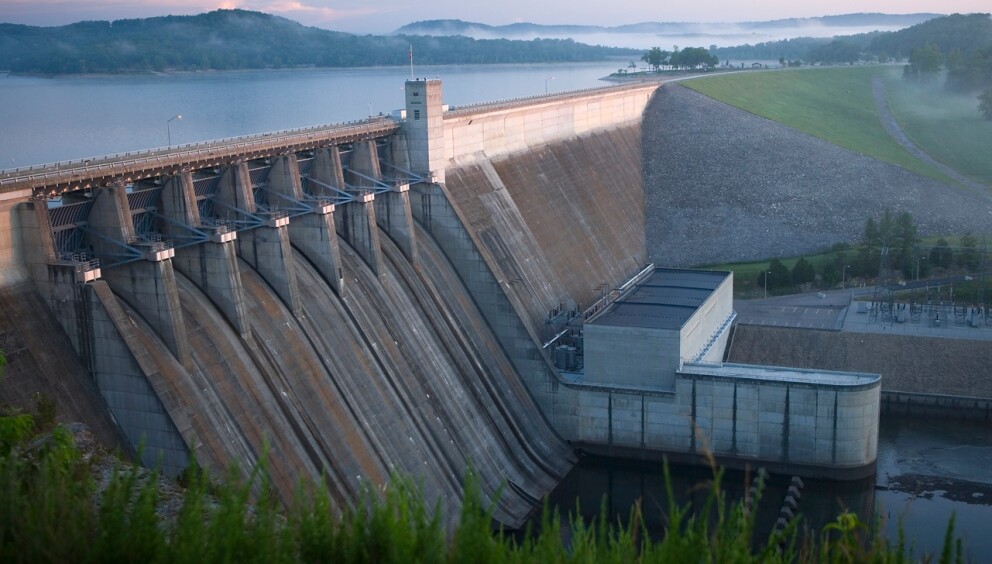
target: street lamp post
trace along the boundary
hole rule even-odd
[[[175,120],[182,120],[182,115],[177,114],[167,120],[168,147],[171,148],[171,122]]]
[[[842,273],[842,289],[846,289],[846,271],[849,267],[849,265],[845,265],[843,268]]]
[[[549,90],[548,85],[549,81],[556,79],[554,78],[556,77],[552,76],[548,78],[546,78],[545,83],[545,94],[549,94]]]
[[[764,299],[767,299],[767,284],[768,274],[770,274],[770,271],[765,271],[764,274]]]

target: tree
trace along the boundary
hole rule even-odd
[[[904,77],[909,79],[923,81],[929,80],[935,77],[940,70],[943,62],[943,57],[938,46],[932,43],[928,43],[921,47],[914,48],[911,52],[909,63],[904,69]]]
[[[969,232],[961,237],[959,251],[957,255],[957,261],[959,266],[970,271],[976,271],[979,265],[979,254],[977,251],[977,238]]]
[[[824,268],[822,274],[822,280],[825,286],[830,287],[837,285],[837,283],[841,281],[842,275],[833,263],[828,263]]]
[[[805,257],[800,257],[793,267],[791,273],[791,277],[793,284],[799,285],[812,282],[815,280],[815,269],[812,263],[805,259]]]
[[[668,63],[670,55],[667,51],[664,51],[658,47],[652,47],[651,49],[642,55],[641,60],[645,62],[655,71],[659,71],[661,66]]]
[[[790,286],[791,278],[789,270],[779,259],[773,259],[765,270],[759,273],[756,282],[758,287],[770,290]]]
[[[890,252],[894,252],[895,263],[891,267],[908,272],[911,267],[915,266],[913,257],[916,253],[914,250],[919,241],[918,231],[912,216],[909,212],[904,211],[899,213],[896,217],[892,228]]]
[[[689,47],[675,52],[670,55],[670,64],[676,67],[681,68],[694,69],[702,67],[711,68],[715,66],[719,63],[719,59],[715,56],[711,55],[707,49],[700,47]]]
[[[860,59],[860,49],[857,45],[841,40],[836,40],[812,50],[809,57],[813,62],[832,63],[854,63]]]
[[[986,120],[992,120],[992,88],[989,88],[980,95],[978,97],[980,103],[979,105],[979,109]]]
[[[939,238],[935,246],[931,248],[929,255],[929,264],[934,268],[950,268],[953,264],[953,252],[948,243],[944,238]]]

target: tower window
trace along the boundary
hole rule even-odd
[[[420,118],[420,111],[419,109],[415,109],[414,112],[414,118],[415,120],[419,120]]]

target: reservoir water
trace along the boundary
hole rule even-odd
[[[0,170],[154,148],[249,134],[349,121],[389,111],[402,107],[403,81],[411,76],[409,68],[370,68],[362,69],[326,69],[41,78],[0,75]],[[850,508],[868,519],[876,512],[886,518],[886,530],[893,539],[900,517],[908,538],[916,542],[917,552],[939,550],[947,520],[953,512],[973,559],[992,559],[992,469],[992,432],[987,424],[905,418],[882,418],[877,478],[856,483],[808,482],[799,511],[810,517],[812,526],[821,526],[842,508]],[[445,103],[454,106],[605,85],[598,79],[626,65],[626,61],[584,64],[415,67],[413,76],[443,79]],[[655,505],[663,489],[659,467],[586,460],[562,483],[554,500],[568,512],[579,498],[586,509],[597,509],[603,495],[608,495],[610,509],[625,514],[633,499],[644,498],[646,510]],[[684,491],[708,477],[707,470],[679,468],[676,473],[676,489]],[[774,515],[781,500],[782,484],[772,479],[766,499]],[[742,491],[744,474],[729,473],[724,483]]]
[[[0,75],[0,170],[161,147],[180,144],[355,120],[374,114],[387,113],[402,107],[404,81],[411,77],[409,66],[353,69],[313,69],[67,77],[46,78]],[[442,78],[445,103],[454,106],[608,85],[599,79],[627,65],[627,60],[601,63],[414,67],[414,77]]]

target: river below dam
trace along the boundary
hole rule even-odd
[[[877,473],[874,478],[849,482],[806,479],[797,510],[811,529],[819,530],[844,510],[855,512],[866,522],[881,518],[887,540],[896,543],[900,522],[916,560],[926,553],[940,553],[949,519],[955,515],[955,534],[962,538],[970,561],[981,561],[992,554],[992,538],[987,525],[992,521],[992,431],[987,424],[943,419],[883,416],[880,429]],[[627,518],[633,503],[640,499],[649,533],[661,534],[667,502],[661,464],[585,457],[549,497],[549,504],[563,514],[574,513],[577,505],[586,521],[598,517],[601,506],[606,508],[612,520]],[[706,468],[672,464],[670,470],[674,495],[679,503],[702,502],[714,473]],[[756,538],[766,538],[777,518],[792,476],[769,476],[758,513]],[[726,471],[721,484],[731,500],[741,499],[753,474],[740,471]]]

